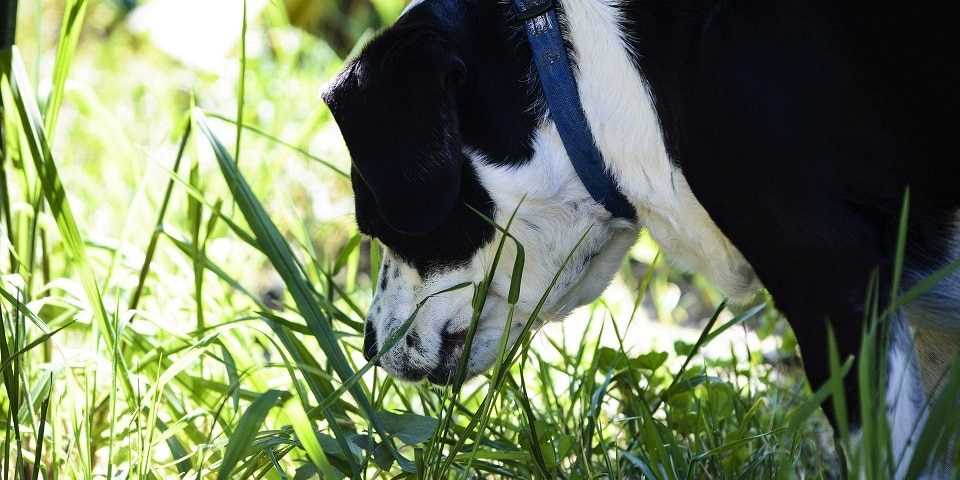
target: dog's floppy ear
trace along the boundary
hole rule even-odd
[[[372,195],[379,213],[385,223],[401,233],[418,235],[432,232],[445,220],[460,200],[461,177],[464,167],[456,104],[457,91],[465,75],[465,66],[443,34],[423,25],[390,28],[366,48],[338,77],[323,95],[339,126],[353,159],[353,183],[358,199]]]

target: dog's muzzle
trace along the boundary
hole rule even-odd
[[[463,353],[467,335],[466,330],[452,332],[445,328],[441,333],[442,338],[440,348],[436,356],[436,364],[432,367],[417,365],[411,360],[415,355],[420,358],[427,358],[429,353],[424,351],[423,343],[418,333],[413,331],[408,332],[402,341],[393,346],[392,351],[380,356],[376,361],[375,365],[385,369],[391,374],[405,381],[418,382],[425,379],[436,385],[450,385],[455,379],[457,370]],[[365,359],[370,361],[378,357],[379,350],[378,335],[372,322],[368,321],[365,327],[363,350]]]

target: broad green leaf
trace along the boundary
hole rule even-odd
[[[382,412],[381,417],[387,431],[403,442],[408,445],[413,445],[425,442],[433,435],[440,423],[437,419],[408,412],[398,414],[387,412]]]
[[[650,352],[640,355],[630,361],[631,365],[636,368],[640,368],[650,370],[655,370],[664,364],[668,357],[667,352]]]

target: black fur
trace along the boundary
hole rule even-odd
[[[396,24],[370,43],[356,60],[349,65],[324,95],[348,144],[355,165],[352,171],[358,225],[363,232],[379,239],[423,274],[433,269],[462,263],[493,237],[494,228],[467,207],[471,207],[492,217],[492,202],[463,153],[464,148],[482,152],[486,161],[497,164],[520,164],[532,157],[531,137],[543,114],[535,108],[540,91],[526,81],[531,69],[531,53],[520,31],[510,21],[511,12],[504,4],[486,0],[443,0],[426,2],[412,9]]]
[[[364,356],[367,360],[371,360],[377,353],[378,346],[377,345],[377,339],[376,330],[369,320],[365,326],[363,349]]]
[[[908,185],[912,192],[906,270],[927,272],[949,260],[956,212],[960,206],[960,162],[953,151],[956,123],[952,118],[960,106],[958,65],[955,47],[960,41],[955,20],[920,4],[796,0],[694,1],[634,1],[624,7],[633,53],[652,90],[671,158],[682,170],[696,196],[722,230],[745,256],[790,322],[799,341],[809,379],[816,386],[829,377],[825,319],[833,325],[843,357],[859,352],[866,284],[871,271],[879,267],[882,292],[888,292],[901,202]],[[855,395],[855,381],[850,381],[848,391]]]

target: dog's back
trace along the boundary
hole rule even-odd
[[[955,47],[960,41],[953,17],[920,4],[886,4],[882,2],[748,1],[726,3],[713,11],[699,41],[698,63],[691,67],[691,96],[672,113],[678,120],[671,147],[695,193],[717,223],[746,256],[793,325],[802,346],[825,346],[824,316],[829,318],[841,341],[841,354],[858,354],[868,274],[878,266],[884,293],[890,288],[900,212],[907,188],[910,192],[909,225],[903,283],[906,289],[960,256],[960,157],[954,149],[958,136],[955,113],[960,110],[960,74]],[[890,397],[897,448],[905,448],[916,420],[922,418],[923,398],[915,390],[935,391],[960,343],[960,275],[953,275],[904,310],[907,328],[896,328],[890,357],[897,390]],[[827,376],[825,349],[807,353],[805,363],[811,378]],[[915,351],[909,350],[912,330]]]

